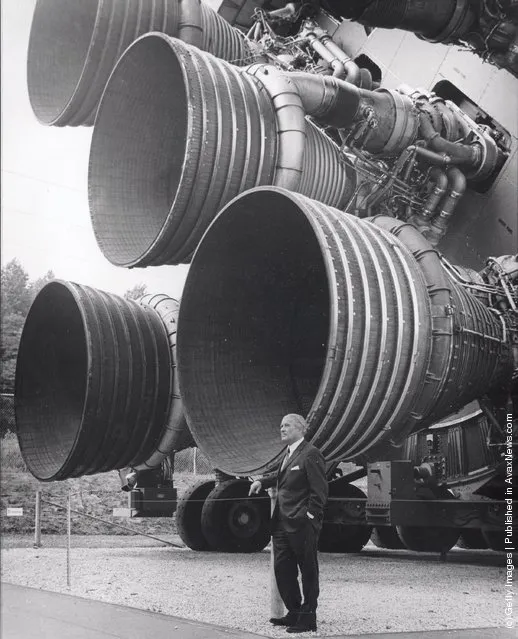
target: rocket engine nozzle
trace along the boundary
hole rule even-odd
[[[512,352],[509,335],[498,316],[449,278],[433,248],[414,227],[384,216],[365,221],[285,190],[261,186],[233,200],[211,224],[193,259],[182,298],[179,319],[178,359],[180,388],[190,428],[196,441],[217,467],[234,474],[256,474],[271,467],[280,452],[278,430],[283,414],[295,412],[308,417],[308,439],[322,451],[327,460],[360,459],[378,447],[400,441],[460,407],[512,375]]]
[[[141,304],[85,286],[54,279],[42,289],[33,302],[23,329],[18,355],[15,382],[15,407],[17,434],[23,458],[30,472],[41,481],[60,480],[127,467],[145,470],[158,466],[170,452],[192,445],[179,398],[173,365],[176,345],[171,325],[179,303],[164,296],[151,296]]]

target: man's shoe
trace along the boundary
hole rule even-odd
[[[299,611],[289,611],[285,616],[278,618],[270,618],[270,623],[277,626],[284,626],[288,627],[291,626],[296,625],[299,615]]]
[[[313,631],[317,631],[316,617],[316,613],[302,613],[298,615],[297,622],[293,625],[288,627],[286,630],[289,633],[299,633]]]

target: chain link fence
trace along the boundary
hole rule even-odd
[[[16,470],[22,472],[27,472],[27,468],[22,458],[20,453],[16,436],[14,404],[14,394],[0,394],[0,425],[1,467],[3,471],[10,469]]]
[[[4,437],[4,435],[10,432],[15,433],[14,394],[0,394],[0,437]]]
[[[174,462],[175,466],[175,473],[190,474],[195,476],[212,474],[213,468],[207,457],[197,448],[190,448],[176,453]]]

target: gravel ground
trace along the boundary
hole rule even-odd
[[[197,553],[187,549],[174,548],[146,538],[97,536],[93,537],[71,537],[71,588],[66,587],[66,536],[44,536],[42,548],[32,549],[32,536],[2,538],[2,581],[126,605],[274,637],[286,637],[285,630],[273,628],[268,622],[270,606],[269,579],[269,550],[254,554]],[[319,602],[319,631],[306,636],[330,636],[338,634],[372,633],[501,626],[504,618],[504,581],[503,556],[492,552],[455,549],[449,553],[447,561],[442,563],[436,555],[381,550],[369,544],[360,555],[320,554],[321,594]],[[179,538],[167,535],[167,540],[179,543]]]

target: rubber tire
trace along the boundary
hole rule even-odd
[[[324,521],[318,544],[319,551],[334,553],[353,553],[360,552],[371,536],[372,527],[365,525],[345,525],[340,523],[347,511],[340,501],[328,501],[324,510]],[[339,479],[329,483],[329,497],[358,498],[366,498],[365,493],[357,487]]]
[[[456,545],[460,535],[460,530],[456,528],[423,526],[398,526],[397,531],[400,538],[404,545],[408,550],[420,552],[430,552],[443,553],[449,551],[452,547]]]
[[[492,530],[482,531],[482,537],[486,542],[488,548],[494,551],[499,552],[505,552],[504,537],[504,529],[500,530]]]
[[[213,550],[225,552],[238,552],[251,553],[263,550],[270,540],[270,500],[268,496],[261,497],[255,496],[248,498],[250,482],[244,479],[233,479],[220,483],[212,490],[203,506],[201,520],[203,534],[208,541]],[[243,523],[239,520],[246,515],[248,520]]]
[[[380,526],[374,528],[371,536],[371,540],[376,547],[383,549],[389,549],[393,550],[406,549],[398,534],[395,526]]]
[[[176,523],[178,533],[184,543],[193,550],[200,551],[211,550],[209,543],[203,533],[201,520],[202,516],[202,509],[206,499],[214,488],[215,484],[215,480],[202,480],[190,487],[182,496],[179,500],[176,512]]]
[[[466,549],[484,549],[488,548],[488,544],[483,535],[481,529],[470,528],[468,529],[464,529],[461,534],[457,543],[458,547]]]

